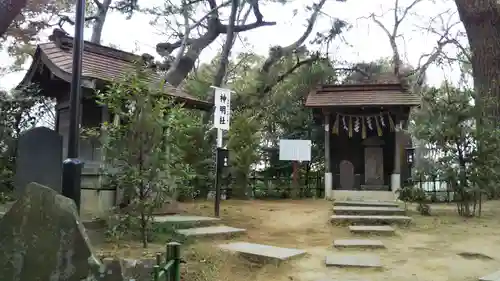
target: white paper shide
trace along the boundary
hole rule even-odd
[[[229,130],[230,122],[230,103],[231,91],[228,89],[214,87],[215,89],[215,98],[214,102],[215,106],[214,119],[214,127],[218,129],[225,130]]]

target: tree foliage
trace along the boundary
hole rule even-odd
[[[231,175],[234,179],[234,184],[237,185],[233,188],[234,192],[231,194],[236,198],[246,199],[253,197],[248,180],[253,167],[258,161],[260,157],[260,130],[261,124],[258,119],[258,117],[252,110],[233,111],[232,118],[232,125],[229,134],[227,147],[231,151],[230,156]]]
[[[23,132],[37,125],[40,125],[40,120],[44,120],[47,115],[50,115],[50,108],[46,105],[50,102],[39,95],[39,88],[35,85],[31,85],[19,89],[10,93],[0,91],[0,192],[9,192],[13,190],[13,175],[15,172],[15,158],[17,151],[17,141]]]
[[[456,87],[445,83],[439,88],[431,88],[425,92],[422,108],[415,115],[415,122],[414,133],[417,138],[426,140],[430,144],[436,147],[439,152],[435,160],[441,177],[447,180],[450,184],[457,202],[458,213],[462,216],[472,216],[480,214],[480,206],[483,195],[493,196],[497,192],[494,184],[500,180],[498,171],[500,160],[496,152],[500,147],[500,131],[490,123],[477,124],[476,120],[480,120],[484,110],[473,104],[475,92],[469,89]]]
[[[152,217],[154,211],[170,198],[175,198],[180,189],[187,188],[192,177],[192,168],[184,160],[186,151],[180,148],[186,141],[185,132],[190,129],[191,121],[180,105],[175,105],[172,99],[165,95],[163,85],[152,85],[146,78],[149,71],[140,69],[123,80],[113,84],[105,91],[99,94],[99,102],[107,106],[115,121],[103,125],[102,137],[105,166],[106,184],[116,187],[123,195],[127,207],[119,214],[128,218],[120,222],[127,222],[126,229],[131,231],[135,229],[140,230],[142,243],[146,248],[151,237]]]

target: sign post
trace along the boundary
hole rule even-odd
[[[79,158],[80,121],[81,115],[80,110],[82,94],[81,86],[82,61],[84,46],[85,5],[85,0],[79,0],[76,4],[75,27],[75,31],[73,43],[73,51],[72,74],[70,96],[70,113],[68,140],[66,159],[63,161],[62,188],[62,195],[74,200],[78,213],[80,212],[81,194],[81,175],[84,164]]]
[[[217,130],[217,147],[216,152],[215,173],[215,196],[214,213],[216,217],[220,217],[220,202],[221,198],[220,177],[223,167],[228,165],[228,153],[227,149],[223,148],[223,130],[228,131],[230,126],[230,106],[231,90],[212,86],[215,90],[215,96],[214,103],[215,107],[214,114],[214,126]]]
[[[279,160],[292,161],[293,169],[293,189],[298,190],[299,186],[298,177],[299,161],[311,161],[311,148],[312,144],[311,140],[293,140],[281,139],[279,143]]]

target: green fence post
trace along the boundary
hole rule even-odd
[[[171,245],[169,244],[171,243],[167,243],[166,248],[165,259],[166,263],[169,263],[173,258],[173,250]],[[173,266],[171,269],[170,267],[166,273],[165,271],[165,281],[171,281],[171,271],[173,270]]]
[[[153,268],[153,281],[159,281],[158,278],[159,280],[160,267],[159,265],[155,265]]]
[[[156,253],[156,265],[161,266],[162,264],[162,257],[161,253]]]
[[[181,249],[180,248],[181,244],[177,242],[171,242],[167,244],[167,247],[170,247],[172,252],[171,253],[171,259],[175,260],[174,261],[174,265],[170,273],[172,278],[168,281],[180,281],[181,278],[180,273],[181,253]]]

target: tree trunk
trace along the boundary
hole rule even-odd
[[[167,71],[167,72],[164,78],[170,84],[175,87],[179,86],[189,73],[194,67],[196,61],[203,50],[216,40],[220,33],[221,35],[221,30],[219,29],[220,23],[218,18],[212,18],[208,20],[207,28],[207,32],[191,43],[187,48],[186,52],[180,59],[178,66],[172,71]],[[157,50],[161,49],[160,44],[157,45]]]
[[[93,25],[92,28],[92,33],[90,42],[98,44],[100,44],[101,40],[102,32],[109,8],[110,4],[111,4],[112,0],[104,0],[98,7]]]
[[[21,11],[27,4],[27,0],[0,0],[0,37],[2,37],[14,20],[21,12]]]
[[[500,14],[499,10],[500,6],[496,0],[455,0],[461,20],[466,30],[472,55],[471,59],[474,81],[474,86],[475,90],[478,94],[476,104],[484,108],[485,116],[495,122],[499,120],[499,106],[498,102],[500,97]]]
[[[229,62],[229,58],[230,54],[233,44],[235,20],[236,20],[236,15],[238,8],[239,4],[239,0],[232,0],[231,12],[229,18],[226,35],[226,40],[222,52],[219,64],[213,83],[214,86],[219,87],[221,86],[224,80],[224,76],[226,75],[227,66]]]

